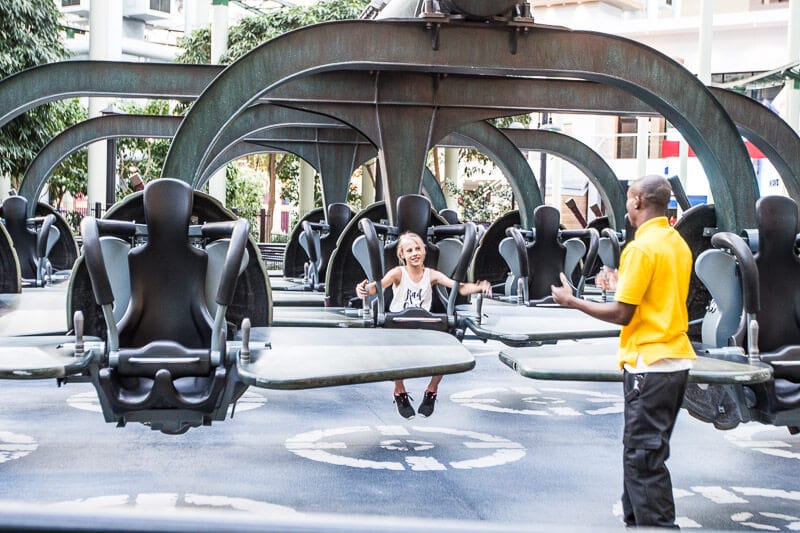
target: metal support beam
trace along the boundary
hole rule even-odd
[[[298,77],[329,70],[388,70],[477,75],[567,77],[602,82],[622,89],[636,96],[666,117],[694,147],[709,179],[717,210],[717,217],[721,230],[733,230],[754,225],[756,190],[755,176],[747,152],[731,119],[702,83],[677,62],[637,42],[614,36],[534,25],[517,44],[517,54],[508,52],[508,28],[492,25],[480,26],[452,23],[441,27],[438,50],[433,50],[424,35],[424,23],[385,21],[343,21],[310,26],[268,41],[231,65],[209,85],[187,114],[173,142],[164,167],[164,175],[195,177],[200,173],[217,138],[230,122],[263,94]],[[403,187],[395,185],[393,176],[383,184],[395,187],[386,193],[387,205],[391,205],[397,195],[414,191],[406,180]],[[395,146],[377,141],[385,163],[387,150],[396,150]],[[421,160],[424,155],[405,153],[412,160]],[[735,176],[736,184],[731,183],[723,176]],[[477,40],[482,46],[463,46]],[[397,116],[395,120],[407,122],[407,117]]]

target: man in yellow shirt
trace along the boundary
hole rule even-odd
[[[651,175],[636,180],[628,190],[626,207],[629,219],[636,232],[635,239],[628,242],[621,256],[619,272],[602,272],[596,282],[603,288],[616,289],[616,301],[609,303],[592,302],[575,297],[562,272],[562,286],[552,286],[552,294],[557,304],[578,309],[596,318],[621,325],[619,362],[624,371],[624,397],[623,512],[626,526],[675,527],[675,509],[670,475],[665,463],[669,455],[669,442],[685,392],[688,376],[695,354],[687,335],[688,315],[686,304],[692,267],[691,251],[678,232],[669,225],[666,214],[672,188],[663,176]]]

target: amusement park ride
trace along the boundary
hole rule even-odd
[[[549,287],[562,271],[571,276],[576,294],[589,298],[612,298],[595,290],[590,282],[600,264],[615,268],[620,248],[635,235],[624,227],[623,188],[581,147],[554,134],[523,139],[493,128],[484,120],[542,109],[520,97],[522,87],[550,111],[587,101],[577,112],[658,112],[675,125],[694,148],[709,177],[715,205],[687,209],[676,225],[694,252],[696,273],[689,304],[697,329],[697,360],[684,406],[694,415],[723,429],[750,421],[786,426],[794,433],[800,425],[800,332],[797,325],[797,206],[790,197],[758,197],[753,172],[739,129],[746,129],[777,162],[791,195],[800,190],[799,140],[790,127],[758,131],[758,108],[719,98],[677,63],[640,44],[617,37],[534,24],[526,2],[449,0],[437,3],[395,0],[382,9],[368,9],[363,20],[315,25],[269,41],[227,67],[78,62],[41,66],[0,81],[0,124],[41,103],[69,96],[95,94],[196,99],[186,117],[168,124],[112,116],[105,121],[67,131],[43,150],[15,196],[3,202],[0,249],[3,285],[0,300],[0,378],[93,383],[107,423],[139,422],[168,434],[224,420],[248,386],[295,390],[470,371],[476,362],[460,341],[467,335],[504,342],[499,360],[532,379],[621,381],[614,355],[618,328],[548,302]],[[278,149],[302,154],[321,172],[324,205],[316,220],[303,220],[289,245],[294,278],[300,250],[306,267],[295,292],[273,286],[245,223],[198,190],[213,170],[240,155]],[[174,138],[161,178],[114,206],[102,219],[87,218],[82,225],[83,249],[79,258],[69,231],[53,232],[61,223],[57,214],[37,214],[37,198],[55,163],[89,141],[125,134]],[[520,210],[497,221],[479,235],[474,224],[440,217],[436,185],[426,178],[425,157],[430,146],[455,138],[487,150],[506,168]],[[378,279],[394,264],[393,242],[402,231],[415,231],[428,242],[430,263],[457,282],[488,278],[497,288],[497,298],[467,301],[443,292],[433,310],[394,316],[386,311],[383,293],[367,303],[352,301],[357,280]],[[579,230],[561,230],[558,210],[543,204],[537,184],[514,142],[543,143],[544,149],[580,161],[603,196],[607,214],[597,226]],[[64,328],[32,336],[17,328],[21,317],[37,316],[26,303],[64,286],[46,287],[58,249],[72,268],[63,302]],[[353,166],[378,154],[383,200],[354,214],[345,202]],[[319,307],[279,305],[279,293],[320,293]],[[23,277],[36,287],[20,288]]]

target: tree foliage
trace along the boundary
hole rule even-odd
[[[230,63],[244,55],[260,44],[289,31],[320,22],[351,19],[356,19],[368,4],[369,0],[328,0],[309,6],[288,6],[274,10],[263,15],[245,18],[240,23],[229,30],[227,51],[219,61],[224,64]],[[201,63],[206,64],[211,62],[211,36],[209,28],[202,28],[194,31],[180,40],[178,44],[184,50],[175,61],[181,63]]]
[[[171,143],[171,139],[143,138],[130,137],[118,139],[117,144],[118,172],[120,181],[120,185],[117,192],[117,198],[121,198],[137,190],[139,182],[146,183],[159,177]],[[169,101],[163,100],[149,100],[144,105],[134,102],[122,105],[122,112],[129,114],[168,115],[174,114]]]
[[[66,192],[73,196],[86,192],[88,177],[88,150],[84,148],[73,153],[58,166],[50,177],[48,183],[48,193],[51,203],[57,207],[61,207],[61,203]],[[88,111],[77,98],[61,102],[57,115],[61,124],[58,129],[63,130],[88,118]]]
[[[52,0],[16,0],[12,2],[0,2],[0,79],[31,67],[65,59],[69,55],[58,38],[61,32],[60,20],[61,14]],[[0,175],[9,175],[12,179],[12,186],[17,188],[26,168],[40,150],[52,137],[63,129],[65,117],[65,104],[58,103],[39,106],[14,119],[0,129]]]

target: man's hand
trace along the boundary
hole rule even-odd
[[[615,291],[617,284],[617,269],[609,269],[604,266],[595,278],[595,285],[602,290],[607,291]]]
[[[570,303],[574,297],[572,288],[563,271],[560,275],[561,285],[559,286],[551,285],[551,294],[555,302],[560,305],[567,307],[571,307]]]

